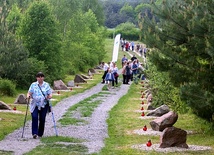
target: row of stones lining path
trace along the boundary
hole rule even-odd
[[[114,105],[116,105],[119,99],[128,92],[129,85],[121,85],[120,88],[112,89],[110,92],[110,94],[104,97],[101,105],[105,105],[105,109],[101,108],[102,106],[97,107],[89,120],[89,124],[82,126],[74,126],[62,127],[57,123],[58,132],[59,136],[65,136],[78,138],[83,139],[88,139],[84,143],[88,148],[88,153],[96,153],[100,151],[104,146],[104,139],[108,137],[107,131],[106,118],[108,117],[108,113]],[[36,147],[42,144],[39,139],[33,139],[31,133],[31,121],[27,121],[25,129],[24,138],[21,138],[23,128],[21,128],[8,135],[4,140],[0,141],[0,150],[10,151],[14,152],[14,155],[21,155],[30,151]],[[98,83],[96,86],[82,93],[77,94],[67,98],[59,102],[54,108],[54,114],[56,122],[61,118],[68,108],[89,97],[102,91],[103,85]],[[146,147],[145,144],[140,144],[131,146],[136,149],[151,151],[154,149],[159,152],[167,152],[182,151],[186,151],[184,150],[175,148],[159,149],[158,144],[155,144],[151,147]],[[51,114],[47,118],[45,131],[49,131],[50,132],[45,132],[44,136],[55,136]],[[211,149],[209,147],[191,146],[189,150],[195,151]],[[151,134],[151,135],[155,134],[159,135],[161,133],[152,133],[155,131],[151,131],[146,133],[140,130],[135,130],[136,134]],[[102,111],[102,115],[96,116],[96,111]],[[129,52],[126,52],[131,56]],[[64,132],[68,130],[70,132]],[[96,119],[99,118],[99,120]]]
[[[91,117],[88,124],[83,126],[75,126],[61,127],[59,123],[57,122],[64,114],[70,107],[91,96],[100,92],[101,92],[104,85],[99,83],[92,88],[83,92],[69,97],[57,103],[53,108],[58,134],[60,136],[65,136],[83,139],[85,139],[84,145],[88,146],[88,153],[96,153],[100,151],[104,146],[104,139],[108,137],[108,131],[106,123],[106,119],[108,118],[108,113],[114,105],[116,105],[121,97],[128,93],[129,85],[122,85],[111,90],[109,95],[105,96],[102,100],[101,105],[94,109],[94,111]],[[14,155],[21,155],[30,151],[43,143],[38,139],[33,139],[31,132],[31,120],[26,122],[24,132],[24,136],[22,139],[21,136],[23,131],[23,127],[16,130],[10,134],[6,136],[4,140],[0,141],[0,150],[13,152]],[[55,136],[55,133],[51,114],[48,114],[46,118],[45,130],[44,137],[51,136]],[[97,116],[97,111],[102,111],[101,115]],[[104,106],[106,108],[100,108]],[[119,73],[122,71],[120,69]],[[96,119],[99,118],[99,120]]]

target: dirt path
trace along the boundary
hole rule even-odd
[[[67,98],[61,101],[55,106],[53,107],[54,111],[54,116],[57,123],[57,128],[59,136],[65,136],[84,139],[85,141],[83,144],[88,147],[88,153],[99,152],[104,145],[104,138],[108,137],[107,130],[107,126],[106,121],[108,117],[108,113],[113,106],[117,104],[119,99],[128,92],[129,85],[122,85],[115,89],[109,90],[110,94],[102,98],[102,102],[94,111],[92,115],[88,120],[89,123],[87,125],[77,126],[72,125],[64,127],[61,126],[57,121],[61,118],[68,108],[89,97],[102,91],[103,84],[99,84],[94,87],[84,92]],[[22,135],[23,128],[21,128],[8,135],[4,140],[0,141],[0,150],[10,151],[14,152],[14,155],[21,155],[33,149],[39,145],[42,144],[39,139],[33,139],[31,133],[31,121],[27,121],[25,129],[24,138],[21,138],[21,133]],[[51,114],[47,115],[44,137],[49,136],[55,136],[55,132],[53,127],[53,123]]]

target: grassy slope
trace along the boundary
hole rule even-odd
[[[140,110],[142,105],[141,104],[140,93],[142,89],[141,85],[139,83],[138,85],[132,84],[129,91],[127,95],[126,95],[120,99],[118,104],[111,110],[109,119],[108,120],[109,138],[106,139],[105,144],[106,145],[99,154],[105,154],[120,155],[128,154],[126,155],[147,154],[162,154],[155,152],[143,151],[131,149],[131,146],[137,144],[145,144],[149,138],[154,144],[158,144],[160,140],[160,136],[149,136],[133,134],[133,130],[142,129],[145,124],[150,128],[149,122],[153,119],[147,120],[149,119],[140,119],[141,113],[136,112],[136,110]],[[196,134],[188,135],[187,138],[187,145],[193,145],[210,146],[214,148],[214,136],[205,131],[209,130],[208,127],[204,121],[198,118],[194,115],[190,113],[186,114],[180,114],[178,119],[174,126],[186,130],[192,131]],[[188,152],[174,153],[167,153],[170,154],[214,154],[214,150],[213,149],[210,151]],[[120,51],[119,54],[119,61],[124,53],[124,52]],[[118,60],[118,67],[120,67],[120,64]],[[144,105],[144,109],[147,107]]]
[[[162,154],[160,153],[147,151],[143,151],[131,149],[131,146],[137,144],[146,144],[147,140],[151,139],[154,144],[158,144],[160,140],[160,136],[142,135],[134,134],[132,131],[142,129],[145,124],[149,129],[150,127],[149,122],[153,119],[140,119],[141,113],[135,111],[142,109],[141,108],[141,104],[140,93],[141,89],[140,85],[132,84],[130,89],[127,95],[120,99],[119,103],[111,110],[109,119],[108,120],[109,134],[109,138],[107,138],[105,142],[106,146],[100,154],[104,154],[105,155],[110,153],[107,152],[112,152],[109,154],[121,155],[124,154],[130,155],[143,154]],[[197,118],[191,114],[179,114],[179,118],[174,126],[183,129],[193,131],[197,134],[189,135],[187,137],[187,145],[195,145],[210,146],[214,149],[214,136],[212,135],[206,134],[202,131],[206,129],[203,121]],[[213,149],[212,151],[194,152],[170,153],[168,154],[214,154]],[[144,109],[147,107],[144,105]]]

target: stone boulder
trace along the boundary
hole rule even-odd
[[[5,103],[2,101],[0,101],[0,110],[12,110],[11,107],[10,107]]]
[[[74,87],[75,85],[74,81],[69,81],[67,85],[69,87]]]
[[[91,69],[88,70],[89,73],[89,71],[93,74],[97,73],[96,72],[96,70],[91,68]]]
[[[19,95],[16,99],[14,103],[15,104],[27,104],[27,102],[25,94],[19,94]]]
[[[157,118],[150,122],[150,125],[153,130],[158,131],[162,131],[166,128],[168,127],[172,127],[176,122],[178,118],[178,114],[175,112],[171,111],[165,114],[160,117]]]
[[[93,72],[92,74],[88,69],[88,76],[92,77],[93,76]]]
[[[148,94],[147,98],[147,102],[152,102],[152,94],[150,94],[152,93]]]
[[[159,107],[148,113],[147,116],[157,116],[158,117],[163,115],[169,112],[170,110],[168,106],[167,105],[163,105]]]
[[[161,136],[160,137],[160,146],[159,146],[160,148],[175,147],[188,148],[188,145],[186,144],[187,136],[187,132],[184,130],[174,127],[168,127],[166,128],[165,128]]]
[[[77,74],[76,76],[75,74],[74,82],[77,83],[86,83],[87,82],[81,75]]]
[[[80,75],[85,79],[90,79],[90,77],[83,74]]]
[[[151,93],[150,89],[148,89],[144,91],[146,99],[147,97],[148,99],[148,95],[152,94]]]
[[[68,90],[68,88],[64,83],[62,80],[56,80],[58,81],[54,81],[53,89],[56,90]]]
[[[156,108],[152,106],[152,102],[148,102],[147,105],[148,105],[147,110],[152,110],[156,109]]]
[[[102,70],[102,66],[100,65],[95,67],[94,68],[94,69],[98,69]]]

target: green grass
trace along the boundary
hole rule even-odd
[[[36,154],[41,155],[39,154],[51,155],[55,155],[64,154],[62,155],[70,154],[79,155],[84,154],[89,150],[84,145],[80,144],[83,140],[72,138],[67,137],[63,137],[59,136],[60,137],[47,137],[41,138],[41,140],[43,143],[43,144],[36,147],[36,148],[29,152],[24,155],[32,155]]]
[[[146,124],[148,128],[150,127],[149,123],[152,119],[149,120],[145,119],[140,119],[140,113],[135,111],[141,109],[141,96],[140,91],[143,90],[141,85],[132,84],[128,93],[119,100],[118,104],[113,107],[109,114],[108,123],[108,133],[109,137],[105,141],[105,146],[98,155],[136,155],[140,154],[151,155],[165,154],[180,155],[184,155],[203,154],[210,155],[214,154],[214,150],[208,151],[191,152],[191,151],[186,152],[168,153],[160,153],[153,151],[146,151],[134,149],[131,149],[131,146],[137,144],[145,144],[149,138],[151,139],[153,144],[158,144],[160,140],[160,136],[139,135],[131,133],[134,130],[141,129]],[[66,154],[79,155],[86,154],[87,148],[80,143],[84,140],[66,137],[57,137],[45,137],[41,139],[42,144],[26,154],[27,155],[39,154],[52,155]],[[187,136],[187,145],[194,145],[209,146],[214,148],[214,134],[210,130],[209,125],[204,121],[198,118],[194,115],[190,113],[186,114],[179,114],[178,120],[174,126],[186,130],[192,131],[195,133]],[[26,105],[20,105],[16,108],[21,110],[24,114],[0,113],[0,118],[4,118],[0,122],[0,140],[4,138],[7,134],[11,132],[17,128],[22,126],[24,120]],[[55,105],[64,98],[81,92],[94,86],[101,81],[102,74],[95,74],[92,81],[88,81],[88,83],[81,86],[85,87],[81,89],[77,89],[67,92],[61,92],[61,95],[53,97],[59,100],[52,103]],[[113,39],[107,39],[106,42],[107,47],[106,50],[109,51],[104,61],[106,62],[111,60],[112,53]],[[2,98],[0,99],[11,105],[16,98]],[[118,59],[118,67],[121,67],[120,61],[122,57],[125,52],[120,51]],[[11,152],[0,151],[0,154],[7,155],[12,154]],[[67,81],[71,80],[75,77],[69,76],[64,80]],[[97,106],[95,106],[89,110],[92,111]],[[95,97],[90,98],[90,102],[94,98],[97,96],[93,96]],[[70,121],[72,122],[66,122],[72,124],[74,120]],[[78,108],[82,107],[79,104],[77,107]],[[104,96],[105,94],[99,94]],[[121,84],[119,82],[119,87]],[[129,57],[127,53],[127,57]],[[103,88],[104,90],[105,84]]]
[[[84,118],[85,117],[90,117],[96,107],[101,103],[102,103],[102,99],[101,101],[98,97],[104,96],[104,94],[108,94],[109,93],[100,92],[102,93],[95,94],[74,105],[70,107],[60,120],[59,120],[62,125],[78,125],[80,123],[88,123],[81,119],[73,118],[73,115],[77,112],[79,112],[79,115]]]
[[[10,133],[16,129],[18,129],[22,124],[23,126],[24,120],[24,116],[26,115],[22,114],[14,114],[1,112],[0,115],[1,120],[0,121],[0,137],[2,140],[4,136],[5,137],[8,133]],[[20,135],[21,137],[21,132]]]
[[[140,119],[140,113],[134,111],[140,110],[142,105],[140,104],[141,100],[140,98],[141,96],[140,92],[142,88],[139,83],[138,85],[132,84],[129,91],[127,95],[123,96],[119,101],[119,102],[110,112],[110,116],[108,120],[107,119],[108,125],[108,131],[109,137],[105,141],[105,146],[99,154],[100,155],[122,155],[126,154],[127,155],[148,154],[152,155],[161,154],[166,154],[162,153],[133,149],[132,150],[131,146],[137,144],[145,144],[149,138],[155,144],[159,144],[160,140],[160,136],[140,135],[132,133],[133,130],[142,129],[145,124],[148,128],[150,127],[149,122],[153,119],[147,120],[149,119]],[[195,134],[187,136],[187,145],[193,145],[210,146],[214,149],[214,136],[201,131],[206,129],[207,127],[201,119],[195,117],[193,114],[189,113],[190,114],[179,114],[179,118],[174,126],[182,129],[187,130],[194,131]],[[172,155],[183,154],[187,155],[194,154],[207,154],[209,155],[214,154],[214,150],[210,150],[212,151],[194,152],[189,151],[187,152],[167,153]]]
[[[27,106],[23,104],[13,104],[13,103],[16,99],[17,96],[15,97],[1,96],[1,101],[5,102],[8,105],[12,108],[15,106],[16,106],[17,110],[22,112],[22,114],[12,113],[5,113],[1,112],[0,115],[0,140],[4,139],[5,136],[17,129],[23,126],[23,124],[26,112],[26,108]],[[94,74],[93,79],[94,80],[88,80],[87,83],[83,84],[79,84],[84,88],[79,88],[71,90],[73,91],[64,92],[60,92],[61,95],[53,96],[54,99],[56,99],[56,101],[52,101],[51,103],[53,106],[63,99],[73,95],[79,93],[83,92],[88,89],[91,88],[99,83],[101,79],[102,74]],[[18,90],[18,94],[26,94],[27,92],[27,90]],[[29,110],[28,109],[27,120],[30,120],[31,118]],[[74,76],[69,76],[69,78],[71,81],[73,77],[74,79]]]
[[[45,144],[53,143],[62,142],[76,143],[80,143],[84,141],[83,140],[74,138],[66,137],[58,136],[57,139],[54,135],[53,137],[45,137],[41,138],[41,142],[43,142]]]
[[[112,60],[112,53],[113,49],[114,41],[113,39],[106,39],[105,48],[107,52],[106,51],[106,55],[103,61],[106,62],[108,62]]]

